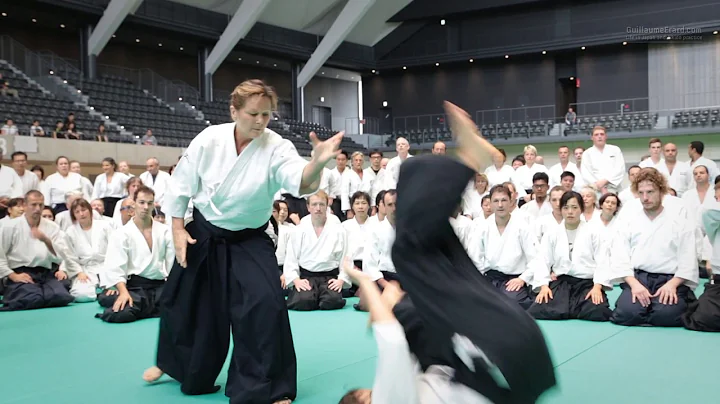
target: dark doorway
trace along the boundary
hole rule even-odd
[[[327,107],[319,106],[312,106],[312,122],[316,123],[324,127],[332,129],[332,117],[331,108]]]
[[[387,134],[392,133],[394,128],[393,121],[393,115],[391,107],[383,107],[379,109],[379,134],[384,135],[382,134]]]
[[[565,77],[558,80],[556,95],[556,112],[559,116],[555,118],[563,118],[564,122],[564,117],[570,106],[577,113],[576,107],[577,101],[577,77]]]

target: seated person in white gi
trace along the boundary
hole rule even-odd
[[[632,183],[633,192],[638,194],[644,210],[640,213],[625,216],[624,221],[618,224],[617,234],[610,250],[610,280],[615,283],[621,283],[622,292],[618,299],[611,319],[613,323],[629,326],[648,325],[672,327],[682,326],[681,319],[689,302],[695,300],[693,290],[697,287],[699,278],[696,257],[695,222],[673,209],[666,208],[664,199],[668,191],[667,179],[655,168],[643,168]]]
[[[107,322],[118,323],[126,323],[159,316],[159,300],[167,277],[175,259],[175,252],[170,227],[152,220],[152,211],[155,206],[154,191],[146,186],[142,186],[137,189],[134,199],[135,203],[135,217],[112,235],[107,250],[104,263],[104,269],[100,274],[100,285],[107,289],[113,287],[117,290],[108,290],[98,297],[98,302],[107,310],[95,316]]]
[[[683,323],[686,328],[692,330],[710,332],[720,332],[720,181],[714,184],[714,201],[705,204],[702,219],[705,232],[712,245],[712,251],[710,261],[711,265],[708,270],[709,282],[705,285],[703,293],[696,302],[690,304],[683,318]]]
[[[77,199],[69,206],[69,210],[73,224],[66,232],[69,249],[68,258],[61,263],[60,270],[67,272],[72,282],[71,294],[78,303],[95,301],[97,297],[97,288],[99,284],[109,240],[113,232],[112,222],[105,220],[97,220],[93,218],[91,205],[85,199]],[[78,272],[74,273],[67,268],[78,268]]]
[[[549,229],[542,238],[537,258],[533,262],[533,288],[540,291],[528,313],[537,319],[550,320],[577,319],[595,321],[608,321],[612,313],[604,289],[613,289],[607,278],[606,259],[603,259],[602,238],[597,227],[581,220],[584,204],[582,196],[576,192],[571,191],[563,194],[560,203],[563,221]],[[557,280],[551,280],[551,272],[556,275]]]
[[[345,273],[339,269],[348,249],[347,234],[337,217],[328,218],[327,207],[328,195],[321,190],[307,198],[307,204],[310,214],[302,219],[290,237],[283,270],[285,282],[289,289],[287,303],[288,309],[301,311],[342,309],[347,302],[341,297],[342,289],[351,287],[351,282]]]
[[[55,223],[59,226],[62,231],[67,231],[73,224],[69,210],[65,210],[65,211],[58,213],[55,218]],[[83,199],[83,192],[75,190],[74,191],[70,191],[65,194],[66,205],[68,208],[72,205],[74,201],[79,199]],[[93,218],[97,220],[101,220],[103,216],[99,213],[93,210]]]
[[[24,215],[7,221],[0,228],[0,281],[6,283],[2,311],[15,310],[25,310],[65,306],[75,300],[61,282],[67,278],[67,274],[62,271],[52,272],[53,264],[59,264],[66,256],[67,249],[66,236],[55,223],[41,217],[44,206],[44,195],[34,189],[25,195],[26,202]]]
[[[534,228],[537,236],[538,244],[542,239],[543,235],[551,228],[553,228],[560,224],[563,220],[562,212],[560,205],[560,201],[563,195],[566,191],[562,186],[558,185],[551,189],[549,195],[550,203],[552,207],[552,213],[547,215],[542,216],[534,222]]]
[[[468,254],[478,268],[488,279],[493,285],[511,299],[527,309],[532,303],[526,284],[532,280],[532,271],[529,265],[536,256],[537,246],[537,241],[534,230],[527,226],[526,217],[516,217],[517,208],[511,213],[511,209],[514,204],[511,191],[504,185],[492,187],[490,193],[495,213],[485,221],[473,221],[474,225],[468,235]]]
[[[341,224],[347,232],[348,244],[348,257],[352,260],[355,267],[362,271],[365,254],[365,246],[370,227],[368,224],[369,215],[371,204],[371,198],[368,193],[361,191],[357,191],[350,197],[350,204],[352,213],[352,217]],[[343,297],[352,297],[356,296],[357,290],[357,285],[353,285],[351,288],[343,290]]]

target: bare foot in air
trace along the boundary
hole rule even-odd
[[[290,404],[293,402],[289,399],[284,399],[282,400],[276,401],[272,404]]]
[[[480,132],[476,125],[466,111],[455,105],[446,101],[444,106],[450,125],[453,137],[457,140],[458,145],[457,156],[463,163],[477,172],[483,172],[486,167],[492,164],[492,158],[498,151],[494,146],[481,136]]]
[[[161,377],[165,374],[164,373],[161,369],[156,366],[152,366],[154,367],[149,368],[144,372],[143,377],[143,378],[146,382],[151,383],[156,381]]]

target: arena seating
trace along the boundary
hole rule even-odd
[[[5,61],[0,60],[0,73],[10,84],[10,88],[18,91],[19,98],[10,96],[0,97],[0,115],[4,120],[12,118],[21,135],[29,135],[29,130],[33,120],[39,120],[48,137],[53,130],[56,122],[60,120],[64,121],[69,113],[73,112],[75,116],[76,128],[81,132],[88,134],[95,133],[99,125],[104,122],[99,118],[91,116],[88,112],[74,105],[72,101],[59,99],[52,95],[45,94],[37,87],[28,82],[25,78],[13,71]],[[119,134],[109,129],[105,132],[114,139]]]
[[[304,139],[308,139],[310,132],[315,132],[319,139],[326,140],[337,132],[315,123],[306,122],[286,119],[284,121],[292,132],[301,135]],[[342,140],[340,148],[350,154],[357,151],[365,153],[368,151],[361,145],[353,141],[351,138],[346,137]]]
[[[565,132],[571,134],[585,133],[589,134],[594,126],[599,125],[604,126],[607,132],[631,132],[637,130],[652,130],[655,126],[658,120],[658,114],[651,114],[647,112],[638,112],[634,113],[630,113],[605,116],[582,117],[577,119],[577,125]]]
[[[152,129],[159,145],[168,146],[186,147],[193,138],[207,126],[203,121],[197,119],[181,109],[173,111],[170,107],[124,78],[110,75],[102,75],[99,79],[89,80],[79,77],[76,73],[63,78],[70,84],[82,90],[89,98],[88,104],[120,125],[137,136],[143,136],[147,129]]]
[[[672,124],[673,129],[695,127],[705,127],[709,126],[714,127],[719,124],[720,120],[719,118],[720,110],[716,109],[698,109],[696,110],[688,110],[676,112],[673,117]]]

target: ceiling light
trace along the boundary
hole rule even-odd
[[[274,67],[277,67],[277,64],[273,64]]]
[[[37,21],[34,17],[31,21],[34,23],[38,22]]]
[[[474,59],[469,59],[469,62],[472,63],[474,62]]]
[[[382,104],[383,107],[387,107],[388,106],[388,102],[387,101],[383,101]]]
[[[240,61],[242,61],[242,58],[240,57],[237,59]]]
[[[574,81],[574,77],[572,75],[569,79],[572,81],[573,79]]]
[[[587,47],[583,46],[582,45],[581,50],[585,50],[586,48]]]
[[[326,74],[324,73],[326,72],[321,72],[322,75]]]
[[[403,66],[403,70],[406,70],[408,68],[405,66]]]
[[[65,25],[64,24],[60,24],[60,28],[65,28]]]
[[[544,49],[542,52],[543,56],[544,55],[547,53]]]
[[[54,75],[54,71],[52,70],[50,70],[49,73],[50,75]]]
[[[184,99],[181,97],[179,97],[178,100],[181,101]]]
[[[713,35],[717,35],[718,33],[717,29],[716,31],[713,31]]]
[[[135,42],[136,40],[136,43],[138,43],[140,42],[140,39],[136,38]]]
[[[90,110],[94,110],[94,106],[93,108],[91,105]]]
[[[259,64],[260,62],[261,61],[256,61],[256,64]]]
[[[437,63],[436,62],[435,66],[439,66],[441,64]]]
[[[114,34],[113,33],[112,38],[116,38],[116,35]]]
[[[509,57],[509,55],[505,55],[505,58],[508,59]]]
[[[443,25],[443,27],[446,23],[445,19],[441,19],[440,21],[440,25]]]
[[[671,40],[671,37],[669,36],[665,39],[670,40]]]
[[[162,43],[158,43],[158,46],[161,47],[163,46]]]
[[[66,84],[67,84],[67,80],[63,80],[63,83]]]
[[[2,11],[2,16],[5,17],[7,17],[7,13],[3,12]]]
[[[109,119],[109,116],[105,116],[105,119]]]
[[[374,69],[370,72],[375,73],[376,73],[376,69],[375,71]]]
[[[77,90],[78,93],[81,93],[81,90]]]
[[[179,49],[181,51],[185,50],[183,49],[185,48],[181,46]]]
[[[625,40],[622,44],[625,46],[626,44],[627,46],[627,42]]]

